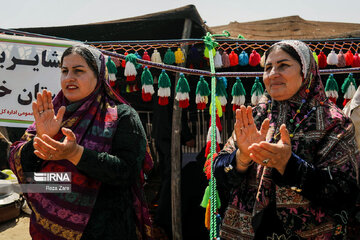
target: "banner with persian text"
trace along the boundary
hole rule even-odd
[[[25,37],[5,35],[0,35],[0,126],[11,127],[28,127],[34,120],[32,110],[32,102],[36,100],[37,93],[45,89],[50,90],[54,96],[60,91],[60,70],[59,65],[62,54],[66,48],[80,42],[41,38]]]

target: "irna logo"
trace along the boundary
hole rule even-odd
[[[70,182],[71,180],[71,173],[69,172],[52,172],[40,173],[34,172],[34,181],[39,182]]]

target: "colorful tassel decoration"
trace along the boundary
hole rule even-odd
[[[143,60],[151,61],[151,60],[150,56],[149,56],[147,51],[144,51],[144,53],[142,57]]]
[[[227,103],[227,94],[226,90],[227,84],[227,79],[224,77],[219,77],[218,79],[217,77],[216,88],[216,95],[218,98],[220,102],[222,107],[222,111],[225,112],[225,107]]]
[[[170,90],[171,84],[171,82],[169,77],[165,70],[163,69],[159,77],[158,84],[158,103],[163,106],[168,104],[169,103],[169,99],[168,99],[171,93],[171,88]]]
[[[353,97],[355,93],[357,88],[355,80],[352,73],[349,73],[348,77],[344,80],[344,82],[341,87],[342,93],[344,93],[344,99],[343,106],[345,106]]]
[[[230,67],[230,61],[229,56],[225,50],[222,55],[222,60],[223,68],[227,68]]]
[[[204,53],[204,57],[209,58],[209,49],[206,47],[205,46]],[[212,56],[215,56],[216,51],[215,48],[212,48]]]
[[[334,78],[333,74],[330,74],[328,78],[326,83],[325,90],[326,95],[329,99],[331,101],[336,105],[336,101],[338,97],[338,93],[339,89],[338,85],[335,79]]]
[[[121,65],[121,67],[125,68],[126,64],[126,60],[122,60]],[[124,54],[125,58],[128,54],[128,52],[125,52]]]
[[[222,58],[219,52],[220,51],[216,51],[214,59],[214,64],[215,68],[221,68],[222,66]]]
[[[153,62],[162,64],[162,61],[161,56],[157,49],[154,49],[153,54],[151,56],[151,61]]]
[[[327,64],[327,58],[323,51],[320,51],[319,55],[318,56],[318,62],[319,68],[326,68]]]
[[[134,53],[138,59],[142,59],[142,58],[138,52],[136,50],[135,53]]]
[[[234,84],[232,89],[232,93],[231,93],[233,98],[231,103],[233,104],[233,110],[235,113],[236,109],[239,109],[241,105],[243,105],[245,102],[245,97],[246,93],[240,78],[238,76],[236,79],[236,83]]]
[[[173,51],[169,48],[168,48],[167,52],[165,54],[163,61],[166,64],[171,65],[175,63],[175,55]]]
[[[353,60],[352,67],[356,68],[354,67],[360,67],[360,58],[358,53],[355,53]]]
[[[337,65],[338,63],[338,57],[334,50],[331,50],[331,51],[328,56],[327,59],[327,64],[330,65]]]
[[[317,64],[318,64],[318,57],[315,51],[311,53],[313,53],[313,56]]]
[[[137,63],[136,58],[137,60],[137,56],[134,54],[128,54],[126,57],[126,63],[125,67],[124,74],[126,77],[126,81],[130,82],[135,80],[137,73],[136,69],[138,69],[141,65]]]
[[[153,78],[147,66],[145,66],[141,76],[142,90],[142,97],[143,101],[148,102],[146,101],[151,101],[152,97],[153,93],[154,95]]]
[[[175,99],[179,101],[179,107],[182,108],[187,108],[189,105],[189,96],[190,88],[188,82],[183,73],[181,73],[176,88],[176,95]]]
[[[206,189],[201,203],[200,206],[203,206],[201,207],[206,208],[205,217],[205,223],[204,221],[205,226],[209,231],[210,229],[210,223],[211,213],[210,209],[211,205],[210,190],[210,184],[209,185]],[[220,199],[217,189],[215,194],[216,200],[216,209],[220,209],[221,205]],[[214,214],[216,214],[215,212]]]
[[[109,83],[111,87],[114,87],[115,85],[116,80],[117,80],[116,76],[117,72],[117,69],[115,64],[112,60],[110,56],[109,56],[107,61],[106,66],[108,70],[109,78]]]
[[[206,107],[207,102],[208,104],[208,96],[210,95],[210,91],[208,83],[205,80],[203,76],[200,76],[199,82],[197,83],[196,94],[196,99],[195,101],[197,105],[197,109],[202,110],[204,110]]]
[[[229,54],[230,65],[231,67],[233,66],[237,66],[239,62],[238,56],[234,51],[230,51],[232,52]]]
[[[353,54],[350,50],[348,50],[345,55],[346,66],[351,66],[353,62],[354,55]]]
[[[185,59],[183,51],[182,52],[181,48],[178,48],[174,54],[175,56],[175,63],[179,65],[185,62]]]
[[[242,51],[239,55],[239,65],[242,66],[247,66],[249,63],[249,58],[248,54],[244,51]]]
[[[252,53],[250,54],[249,61],[249,65],[254,67],[258,65],[260,63],[261,57],[259,53],[258,54],[256,50],[252,50]]]
[[[193,69],[195,66],[196,68],[200,65],[201,59],[201,57],[197,48],[194,45],[190,48],[187,60],[188,64],[189,64],[189,68]]]
[[[260,99],[263,94],[264,90],[262,85],[259,80],[259,77],[256,77],[255,80],[253,87],[252,85],[251,94],[251,101],[252,105],[256,106]]]
[[[342,50],[340,50],[338,54],[338,64],[335,66],[340,67],[345,67],[346,65],[345,55],[344,54]]]

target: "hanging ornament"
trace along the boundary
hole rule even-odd
[[[346,66],[350,66],[352,65],[354,56],[352,52],[350,51],[352,50],[348,50],[345,55]]]
[[[358,54],[359,53],[355,53],[353,60],[352,67],[356,68],[354,67],[360,67],[360,58]]]
[[[206,189],[201,203],[200,205],[204,208],[206,208],[205,215],[205,223],[204,221],[205,227],[209,230],[210,230],[210,226],[211,212],[210,208],[211,206],[210,185],[210,182]],[[214,195],[214,199],[216,196],[216,209],[220,209],[221,205],[220,199],[217,189]],[[213,161],[209,161],[211,165],[211,163]]]
[[[331,51],[328,56],[327,59],[327,64],[330,65],[337,65],[338,63],[338,57],[334,50],[331,50]]]
[[[336,101],[338,97],[338,92],[339,90],[338,85],[335,79],[334,78],[333,74],[330,74],[327,80],[325,88],[325,93],[328,98],[336,105]]]
[[[318,57],[315,51],[312,52],[312,53],[315,60],[318,65]]]
[[[208,130],[206,141],[207,142],[205,150],[205,157],[208,157],[211,151],[211,134],[212,130],[211,125]],[[220,134],[220,131],[218,127],[218,123],[217,123],[216,128],[216,152],[219,152],[221,150],[219,144],[223,143],[222,142]],[[217,116],[216,122],[218,122],[220,123],[220,118]],[[211,119],[210,117],[210,121],[211,123]],[[220,125],[221,127],[221,124]]]
[[[246,94],[245,89],[239,77],[236,78],[236,83],[234,84],[232,89],[232,93],[231,93],[233,98],[231,103],[233,104],[233,110],[235,113],[236,109],[239,109],[241,105],[243,105],[245,102],[245,96]]]
[[[200,76],[199,82],[197,83],[196,94],[196,99],[195,101],[197,105],[197,109],[202,110],[206,108],[206,104],[208,103],[208,96],[210,95],[210,91],[208,83],[205,80],[203,76]]]
[[[250,54],[249,61],[249,65],[254,67],[258,65],[260,63],[261,57],[259,53],[258,54],[256,50],[252,50],[252,53]]]
[[[126,60],[122,60],[121,65],[121,67],[125,68],[126,64]],[[128,52],[125,52],[124,55],[126,57],[128,54]],[[126,59],[127,58],[125,58],[125,59]]]
[[[138,59],[142,59],[142,58],[138,52],[136,50],[135,53],[134,53]]]
[[[167,52],[165,54],[163,61],[166,64],[171,65],[175,63],[175,55],[173,51],[169,48],[168,48]]]
[[[137,60],[137,56],[134,54],[128,54],[125,59],[126,60],[125,71],[124,69],[124,74],[126,77],[126,81],[130,82],[135,81],[135,80],[137,73],[136,69],[138,69],[141,65],[137,63],[136,58]]]
[[[327,64],[327,58],[323,51],[320,51],[319,55],[318,56],[318,62],[319,68],[326,68]]]
[[[180,73],[180,77],[177,84],[176,89],[176,95],[175,99],[179,101],[179,107],[182,108],[187,108],[189,105],[189,96],[190,88],[188,82],[183,73]]]
[[[230,67],[230,61],[229,56],[225,50],[222,55],[222,60],[223,68],[227,68]]]
[[[355,80],[352,73],[349,73],[348,77],[344,80],[344,82],[341,87],[342,93],[344,93],[344,99],[343,106],[345,106],[347,102],[351,100],[353,97],[355,93],[357,88]]]
[[[222,66],[222,58],[219,52],[220,51],[216,51],[214,59],[214,64],[215,68],[221,68]]]
[[[260,99],[263,94],[264,90],[262,85],[259,80],[259,77],[256,77],[255,80],[253,87],[252,85],[251,94],[251,102],[253,106],[257,105]]]
[[[204,56],[205,58],[209,58],[209,49],[205,46],[204,52]],[[215,56],[216,51],[215,48],[212,48],[212,56]]]
[[[108,60],[106,64],[107,70],[108,68],[109,79],[109,83],[111,87],[114,87],[115,85],[115,83],[117,79],[116,80],[117,69],[115,64],[112,60],[110,56],[108,56]]]
[[[237,66],[239,62],[238,56],[234,51],[230,51],[232,52],[229,54],[230,65],[231,67],[233,66]]]
[[[170,88],[171,86],[171,82],[169,77],[165,70],[163,69],[159,77],[158,84],[158,103],[163,106],[168,104],[169,102],[169,100],[168,99],[171,93],[171,89]]]
[[[142,58],[144,60],[151,61],[151,60],[150,56],[149,56],[147,51],[145,50],[143,55]]]
[[[185,58],[182,50],[180,49],[182,48],[178,48],[176,52],[174,53],[175,57],[175,63],[179,65],[185,62]]]
[[[217,77],[216,88],[216,95],[218,98],[220,102],[222,107],[222,111],[225,112],[225,107],[227,103],[227,94],[226,90],[227,84],[227,79],[224,77],[219,77],[218,79]]]
[[[239,65],[241,66],[245,66],[249,64],[249,57],[247,53],[243,50],[239,55]]]
[[[193,69],[195,65],[196,69],[199,66],[201,61],[201,57],[197,48],[194,45],[190,48],[188,56],[187,61],[189,64],[189,68]]]
[[[141,76],[142,92],[142,97],[143,101],[148,102],[146,101],[151,101],[152,97],[152,96],[154,93],[153,82],[153,78],[147,66],[145,66]]]
[[[161,56],[157,49],[154,49],[153,54],[151,56],[151,61],[153,62],[162,64],[162,61]]]
[[[342,50],[340,50],[338,54],[338,64],[335,66],[340,67],[345,67],[346,65],[345,55],[344,54]]]

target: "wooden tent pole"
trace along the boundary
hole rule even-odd
[[[172,226],[173,240],[182,240],[182,233],[181,210],[181,166],[180,151],[181,145],[180,141],[181,121],[181,110],[179,107],[178,101],[174,99],[173,105],[172,122],[172,127],[171,150],[171,195],[172,217]],[[182,39],[189,39],[191,35],[192,21],[187,18],[184,23],[184,27],[182,35]],[[181,48],[184,50],[185,56],[187,55],[188,46],[184,44]],[[175,86],[176,87],[179,77],[179,73],[176,73]],[[185,62],[180,66],[185,66]]]

